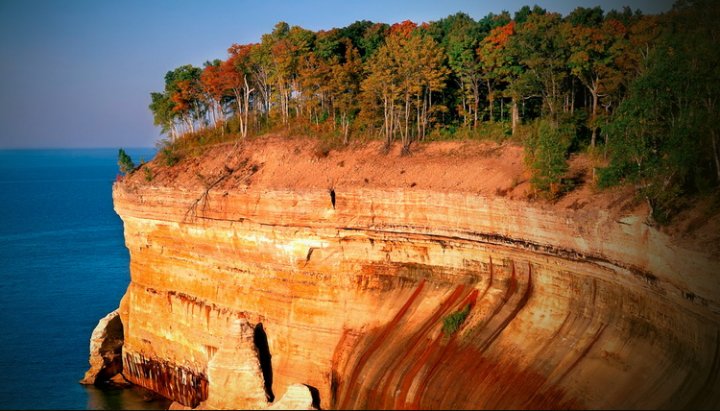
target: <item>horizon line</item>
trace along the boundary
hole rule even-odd
[[[33,147],[11,146],[9,147],[0,147],[0,151],[7,150],[71,150],[75,149],[79,150],[102,149],[155,149],[158,147],[152,146],[47,146]]]

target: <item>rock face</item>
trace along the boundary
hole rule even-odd
[[[717,408],[720,404],[720,263],[708,254],[686,249],[633,215],[620,217],[593,207],[560,209],[494,196],[465,192],[334,186],[334,204],[325,188],[283,189],[256,184],[208,191],[184,187],[119,184],[113,190],[115,209],[124,221],[126,243],[131,255],[131,283],[119,309],[125,329],[124,374],[132,382],[154,390],[185,406],[209,408],[241,408],[286,407],[274,395],[287,392],[299,408],[310,404],[322,408]],[[444,317],[468,307],[470,312],[457,331],[448,335],[442,331]]]
[[[261,409],[267,407],[269,398],[265,390],[265,381],[261,365],[259,352],[254,340],[255,329],[243,319],[235,319],[230,325],[227,333],[224,337],[217,352],[212,355],[208,363],[208,383],[211,388],[204,406],[209,409],[231,409],[241,404],[247,409]]]
[[[122,348],[124,339],[123,326],[118,311],[114,310],[99,321],[91,336],[90,345],[90,356],[89,358],[90,368],[80,382],[83,384],[100,384],[109,381],[122,371]]]

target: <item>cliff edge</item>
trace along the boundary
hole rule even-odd
[[[212,409],[277,407],[280,398],[304,408],[717,408],[720,404],[720,277],[718,215],[684,213],[675,225],[661,230],[646,223],[647,209],[623,188],[596,193],[585,181],[593,175],[580,158],[570,162],[577,188],[553,203],[529,199],[521,147],[473,142],[443,142],[417,145],[411,155],[401,156],[398,149],[383,153],[379,142],[337,151],[318,150],[312,140],[267,138],[211,148],[202,155],[167,168],[158,158],[147,165],[151,173],[138,172],[113,185],[114,208],[123,220],[132,280],[119,308],[124,332],[122,351],[124,377],[186,406]]]

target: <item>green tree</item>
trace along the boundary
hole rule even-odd
[[[448,59],[448,64],[458,84],[460,100],[460,113],[463,118],[463,124],[475,127],[478,121],[478,114],[481,97],[481,91],[482,79],[480,69],[480,64],[476,51],[480,40],[483,36],[480,25],[468,15],[464,13],[457,13],[432,24],[428,33],[445,48]]]
[[[525,82],[529,84],[540,85],[538,92],[542,96],[546,113],[555,121],[561,112],[562,98],[565,92],[564,85],[568,75],[567,63],[569,56],[569,48],[567,44],[567,39],[569,35],[569,23],[564,23],[558,13],[537,14],[532,12],[523,24],[516,26],[516,33],[512,36],[513,48],[520,63],[526,67],[526,73],[533,77]]]
[[[175,123],[175,114],[173,109],[174,104],[167,93],[155,92],[151,92],[151,101],[149,108],[153,115],[154,125],[161,127],[161,133],[170,135],[171,140],[176,140],[178,133]]]
[[[632,83],[627,97],[613,116],[607,130],[612,136],[610,140],[610,165],[599,172],[599,185],[606,186],[625,181],[633,182],[650,206],[652,217],[660,223],[668,221],[682,206],[685,197],[689,194],[716,189],[720,183],[720,155],[718,137],[718,103],[720,99],[720,58],[715,48],[720,35],[716,22],[720,20],[720,4],[712,1],[689,1],[677,3],[663,25],[663,31],[655,46],[650,48],[640,68],[641,73]]]
[[[201,98],[201,93],[200,78],[202,70],[191,65],[184,65],[166,73],[165,79],[165,92],[169,97],[173,103],[172,109],[183,123],[187,126],[187,130],[191,132],[195,132],[195,123],[203,119],[206,109]]]
[[[591,114],[589,127],[592,133],[591,140],[591,147],[596,146],[598,108],[601,98],[611,96],[618,89],[622,72],[617,63],[619,55],[624,49],[623,44],[625,40],[625,28],[618,20],[607,20],[595,26],[578,25],[571,28],[568,43],[570,51],[568,65],[572,73],[588,90],[592,98]]]
[[[125,149],[120,148],[118,154],[118,165],[121,172],[125,174],[133,173],[135,166],[131,158],[124,150]]]
[[[566,157],[574,136],[574,131],[572,127],[566,124],[558,126],[547,120],[539,120],[534,131],[525,141],[525,161],[532,172],[531,183],[535,189],[550,197],[555,197],[562,191],[561,183],[562,177],[567,171],[568,167]]]

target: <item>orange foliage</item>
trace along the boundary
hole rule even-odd
[[[507,24],[499,27],[497,27],[491,30],[487,37],[487,42],[493,45],[495,49],[499,49],[505,46],[510,38],[515,32],[515,21],[512,21]]]
[[[205,91],[216,101],[220,101],[228,88],[227,85],[227,81],[225,77],[227,73],[223,70],[221,66],[211,66],[206,67],[203,71],[200,78],[201,83]]]
[[[406,38],[408,38],[413,31],[417,28],[417,24],[409,20],[402,21],[404,22],[394,24],[390,27],[389,34],[394,35],[400,36]]]

